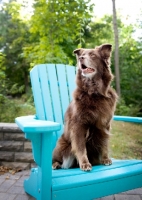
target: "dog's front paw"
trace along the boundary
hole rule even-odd
[[[80,169],[84,171],[91,171],[92,170],[92,166],[89,162],[87,163],[83,163],[80,165]]]
[[[111,165],[112,164],[112,160],[108,158],[106,158],[102,160],[102,164],[105,165]]]
[[[61,164],[58,162],[54,162],[52,165],[52,169],[56,170],[54,169],[60,169],[61,168]]]

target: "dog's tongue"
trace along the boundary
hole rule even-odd
[[[94,69],[90,68],[85,68],[87,69],[83,69],[83,72],[91,73],[94,72]]]

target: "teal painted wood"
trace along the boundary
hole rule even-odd
[[[59,89],[61,101],[62,112],[62,116],[64,120],[64,115],[70,102],[68,91],[68,82],[67,77],[66,66],[62,64],[57,64],[59,65],[56,65],[57,74]]]
[[[54,133],[52,137],[53,137],[53,148],[55,147],[57,139],[60,137],[63,132],[63,124],[64,114],[70,101],[72,98],[72,94],[75,87],[75,67],[71,66],[66,66],[62,64],[43,64],[35,67],[30,73],[33,90],[34,96],[34,100],[36,109],[37,117],[40,119],[52,120],[60,123],[61,125],[61,130],[57,132]],[[36,102],[40,102],[39,104]]]
[[[51,93],[50,88],[49,80],[48,76],[47,65],[43,64],[44,65],[39,65],[38,68],[39,77],[40,81],[40,88],[41,92],[37,95],[41,95],[42,99],[42,103],[44,108],[45,115],[45,119],[51,121],[55,121],[54,119],[54,115],[52,105],[52,101],[50,93]]]
[[[93,167],[93,171],[88,173],[92,173],[99,172],[106,170],[116,169],[122,167],[126,167],[132,165],[136,165],[140,163],[142,163],[142,160],[120,160],[112,159],[112,162],[113,164],[109,166],[99,165]],[[52,177],[53,179],[56,178],[64,177],[73,176],[85,174],[86,176],[86,172],[83,171],[78,168],[74,169],[70,169],[66,170],[67,169],[53,170],[52,173]]]
[[[31,172],[30,177],[28,179],[24,180],[24,188],[26,192],[35,198],[39,199],[37,198],[38,194],[38,191],[37,193],[38,189],[38,168],[35,169],[32,169]]]
[[[25,134],[25,137],[30,140],[32,141],[32,145],[33,155],[34,159],[37,164],[37,165],[41,166],[41,147],[42,141],[41,143],[42,137],[41,133],[45,133],[48,134],[48,132],[55,131],[56,131],[60,130],[60,126],[61,127],[59,123],[57,123],[49,121],[38,120],[34,117],[36,116],[25,116],[23,117],[17,117],[15,120],[15,121],[17,124]]]
[[[38,167],[31,170],[31,174],[28,180],[25,180],[24,185],[25,191],[33,196],[38,200],[54,199],[61,200],[65,199],[67,197],[68,200],[79,200],[77,199],[87,200],[117,193],[138,187],[142,187],[142,161],[134,160],[120,161],[122,160],[113,160],[113,164],[110,166],[94,166],[92,172],[84,172],[79,169],[57,170],[52,171],[51,168],[52,144],[54,146],[58,137],[60,136],[63,130],[63,117],[68,103],[72,98],[72,94],[75,87],[75,76],[76,68],[72,66],[67,66],[60,64],[43,64],[34,67],[30,73],[36,111],[36,119],[34,116],[22,117],[16,119],[16,122],[21,129],[25,132],[26,137],[32,141],[33,151],[34,157]],[[141,120],[135,118],[119,116],[114,116],[114,120],[137,122],[141,123]],[[60,130],[60,126],[62,126],[61,131],[57,132]],[[53,121],[59,122],[55,124]]]
[[[57,177],[53,179],[52,187],[53,191],[68,189],[72,188],[73,187],[82,187],[85,185],[90,185],[95,183],[99,183],[105,181],[105,182],[113,180],[122,179],[126,177],[132,177],[136,175],[142,175],[142,161],[137,162],[137,164],[132,164],[125,166],[121,166],[121,161],[118,167],[112,168],[109,169],[109,166],[104,166],[104,170],[100,171],[93,170],[89,172],[73,176],[69,176]],[[140,186],[141,188],[142,186],[142,178],[139,184]]]
[[[67,74],[68,85],[69,91],[70,102],[72,99],[72,95],[76,85],[75,82],[75,72],[76,68],[73,66],[68,66],[67,64],[66,68]]]
[[[27,132],[26,134],[25,132],[25,138],[31,141],[32,141],[32,150],[33,156],[35,163],[39,166],[41,166],[41,148],[42,142],[41,133],[36,133],[36,136],[34,131],[32,134],[31,132]]]
[[[36,169],[32,170],[29,179],[27,179],[24,183],[24,188],[26,192],[33,196],[38,200],[43,200],[47,195],[51,200],[51,174],[52,174],[51,170],[52,150],[52,137],[53,131],[57,131],[60,130],[60,124],[58,123],[47,121],[42,120],[38,120],[33,116],[28,116],[24,117],[20,117],[16,118],[16,122],[23,132],[25,132],[26,138],[30,139],[32,142],[33,151],[34,159],[37,165],[38,165],[38,169]]]
[[[38,193],[40,194],[40,198],[38,200],[52,199],[51,198],[52,194],[51,193],[51,187],[52,187],[51,183],[52,179],[51,180],[52,174],[52,141],[52,132],[48,133],[49,134],[43,133],[42,136],[42,148],[41,163],[41,167],[39,169],[39,180],[38,178],[39,184]]]
[[[65,196],[69,197],[68,198],[68,200],[73,200],[71,199],[78,200],[78,199],[85,200],[89,200],[109,195],[118,193],[139,187],[142,187],[142,161],[140,160],[129,160],[125,161],[117,160],[113,160],[113,164],[110,166],[94,166],[92,171],[90,172],[83,172],[78,170],[80,169],[75,169],[63,170],[62,173],[62,177],[59,171],[59,176],[57,176],[57,172],[55,172],[56,174],[55,178],[52,179],[53,191],[52,199],[64,199]],[[70,174],[68,174],[64,175],[65,171],[70,171]],[[54,170],[53,173],[54,175]]]
[[[141,175],[129,176],[122,179],[115,179],[108,181],[104,181],[96,183],[93,183],[89,185],[85,184],[83,186],[73,187],[68,188],[70,189],[65,189],[57,191],[53,191],[52,200],[61,200],[65,199],[66,196],[68,200],[79,200],[77,199],[86,200],[90,200],[98,198],[103,197],[110,195],[115,194],[122,192],[127,191],[133,188],[133,189],[141,187],[141,185],[140,183],[142,179],[142,175],[140,174]],[[81,177],[74,177],[74,179],[78,179]],[[70,181],[70,176],[69,179]]]
[[[32,87],[33,94],[35,106],[36,108],[36,114],[38,118],[39,119],[44,120],[45,118],[45,112],[44,108],[43,101],[41,93],[41,88],[39,74],[38,69],[41,65],[37,66],[36,66],[31,70],[30,75]]]
[[[48,64],[47,67],[48,72],[48,76],[50,84],[50,88],[52,100],[53,110],[54,116],[54,120],[62,125],[63,125],[63,121],[62,112],[61,102],[60,98],[58,85],[57,74],[55,66],[55,64]],[[59,133],[58,131],[58,137],[62,134],[63,130],[63,126],[61,126],[61,129]]]
[[[38,69],[40,80],[41,88],[41,92],[44,110],[45,114],[45,118],[46,120],[55,121],[55,116],[53,107],[52,100],[51,89],[50,85],[52,80],[51,77],[49,80],[48,68],[52,68],[53,66],[53,64],[42,64],[44,65],[39,65]],[[53,140],[52,138],[52,146],[53,150],[56,144],[56,142],[58,138],[58,133],[56,132],[54,132],[52,136]],[[55,68],[55,65],[54,66]]]
[[[48,199],[50,200],[52,195],[51,193],[51,189],[52,185],[51,184],[52,176],[52,172],[51,168],[52,162],[51,163],[52,157],[52,142],[51,144],[52,138],[52,132],[48,132],[48,134],[46,133],[42,133],[42,137],[41,156],[41,166],[38,166],[38,168],[35,168],[31,170],[31,174],[29,178],[30,179],[25,180],[24,183],[24,188],[27,193],[34,197],[38,200],[43,200]]]
[[[138,123],[142,123],[142,117],[136,117],[122,116],[118,116],[114,115],[113,119],[117,121],[121,121],[130,122]]]
[[[31,116],[27,116],[17,117],[15,120],[17,124],[23,132],[28,133],[40,133],[47,132],[56,131],[60,130],[61,126],[59,123],[51,121],[48,121],[36,119],[34,115],[29,115]]]

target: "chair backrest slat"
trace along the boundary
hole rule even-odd
[[[54,121],[58,122],[62,125],[63,123],[62,110],[60,97],[59,92],[58,82],[56,69],[55,64],[47,64],[48,77],[50,85],[50,89],[52,101],[52,105],[54,116]],[[45,102],[43,103],[47,103],[49,102]]]
[[[34,96],[34,100],[36,109],[36,114],[38,119],[40,119],[59,122],[61,125],[61,130],[56,133],[53,134],[53,149],[55,145],[57,140],[61,135],[63,132],[63,127],[64,115],[70,102],[72,98],[72,94],[75,87],[75,67],[71,66],[67,66],[63,64],[42,64],[37,66],[36,66],[32,69],[30,74],[31,78],[32,87]]]
[[[63,119],[64,119],[64,115],[69,104],[70,100],[68,92],[68,86],[67,79],[66,70],[66,66],[62,64],[58,64],[57,66],[56,64],[58,82],[59,90],[60,98],[61,98],[62,114]]]
[[[45,115],[45,111],[43,101],[41,88],[40,83],[40,79],[38,70],[41,65],[37,65],[39,66],[35,66],[30,72],[31,81],[33,94],[34,98],[34,101],[36,110],[36,114],[38,119],[44,120],[46,119]]]
[[[54,121],[54,115],[52,105],[52,101],[50,93],[49,79],[48,78],[47,65],[40,65],[38,69],[40,80],[41,88],[41,92],[44,109],[45,115],[45,119],[50,121]]]
[[[67,66],[69,65],[66,66],[67,76],[69,91],[70,102],[72,99],[72,94],[75,88],[75,75],[76,71],[75,73],[76,69],[74,66]]]

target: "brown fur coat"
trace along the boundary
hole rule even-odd
[[[114,113],[117,97],[115,91],[111,88],[110,84],[113,78],[110,67],[111,45],[109,44],[105,44],[93,49],[78,49],[74,51],[77,57],[78,73],[77,71],[76,81],[77,87],[74,92],[73,99],[68,108],[65,115],[65,122],[64,133],[58,141],[53,153],[53,162],[52,169],[77,167],[78,165],[82,170],[87,171],[91,170],[92,166],[98,164],[110,165],[112,162],[108,154],[108,144],[110,132],[110,124]]]

